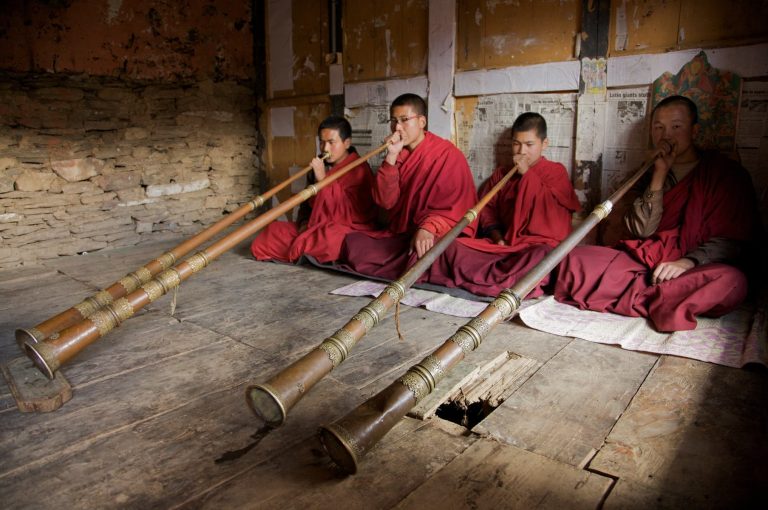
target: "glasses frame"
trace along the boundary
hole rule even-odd
[[[413,119],[422,116],[419,114],[414,114],[413,116],[407,117],[395,118],[393,117],[389,118],[388,123],[389,121],[390,126],[404,125],[409,121]]]

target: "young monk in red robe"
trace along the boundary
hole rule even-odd
[[[376,175],[373,190],[373,199],[386,213],[387,226],[385,230],[352,233],[346,236],[342,250],[341,268],[362,274],[389,280],[396,278],[434,245],[435,241],[453,227],[476,201],[476,192],[470,169],[462,153],[451,143],[427,131],[426,104],[422,98],[414,94],[404,94],[395,99],[390,108],[392,136],[385,159]],[[474,224],[465,229],[466,236],[474,233]]]
[[[714,152],[701,152],[692,144],[698,130],[696,105],[689,99],[681,96],[671,96],[660,102],[652,112],[652,138],[654,146],[664,155],[656,160],[652,174],[643,194],[635,200],[625,219],[628,229],[640,239],[621,241],[616,249],[594,246],[576,247],[561,264],[554,291],[556,300],[588,309],[649,318],[659,332],[694,329],[697,315],[716,317],[730,312],[746,298],[748,287],[744,269],[761,232],[755,196],[750,177],[740,165]]]
[[[371,197],[371,191],[373,176],[369,165],[365,162],[324,188],[302,205],[297,222],[273,222],[252,242],[251,250],[256,260],[275,260],[285,262],[296,262],[305,254],[322,263],[338,260],[342,241],[347,233],[357,230],[370,230],[374,228],[375,210]],[[311,161],[313,181],[317,182],[352,162],[359,157],[351,146],[351,126],[345,118],[332,116],[325,119],[317,129],[321,150],[330,154],[326,161],[330,168],[326,170],[326,164],[317,156]]]
[[[462,288],[474,294],[485,296],[496,296],[503,290],[511,286],[534,266],[554,247],[571,232],[571,216],[580,206],[564,166],[546,159],[542,154],[548,145],[545,119],[537,113],[528,112],[518,116],[512,127],[513,160],[518,171],[481,211],[479,220],[481,231],[489,237],[476,239],[464,238],[455,240],[429,269],[427,282],[443,286]],[[500,167],[496,169],[484,187],[485,193],[498,183],[511,168]],[[543,294],[539,286],[527,296],[534,297]],[[548,283],[547,277],[540,285]]]

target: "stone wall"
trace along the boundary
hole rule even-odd
[[[252,197],[256,192],[260,164],[253,88],[233,81],[141,82],[83,75],[1,73],[0,82],[0,269],[38,262],[44,259],[195,233]]]

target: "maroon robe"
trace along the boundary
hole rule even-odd
[[[481,296],[496,296],[503,290],[512,286],[518,279],[529,271],[554,247],[570,233],[572,213],[581,208],[563,164],[549,161],[543,157],[523,175],[515,175],[488,203],[480,214],[480,226],[487,230],[494,228],[504,232],[505,246],[497,244],[486,238],[480,239],[465,238],[457,239],[435,262],[429,270],[428,282],[448,287],[459,287]],[[484,187],[485,193],[498,183],[510,169],[497,168]],[[548,276],[527,296],[535,297],[542,294],[540,287],[548,282]]]
[[[306,230],[300,233],[296,222],[273,222],[255,238],[250,249],[257,260],[276,260],[284,262],[295,262],[303,255],[310,255],[322,263],[338,260],[342,243],[346,234],[353,231],[373,229],[375,213],[371,196],[371,188],[373,177],[369,164],[364,162],[345,175],[319,191],[317,195],[309,199],[311,212]],[[331,175],[359,157],[355,152],[351,152],[343,161],[339,162],[330,169],[327,175]]]
[[[757,240],[761,230],[754,191],[748,174],[740,165],[716,153],[703,153],[699,165],[664,195],[662,217],[656,233],[644,240],[629,240],[620,242],[616,249],[592,246],[576,247],[561,263],[555,287],[555,299],[585,309],[614,312],[623,315],[648,317],[659,331],[689,330],[696,327],[695,315],[721,316],[735,309],[747,296],[747,277],[738,267],[722,263],[702,264],[671,280],[651,285],[649,281],[654,269],[659,263],[678,260],[712,238],[725,238],[749,244]]]
[[[387,228],[383,230],[351,233],[346,237],[343,247],[340,268],[366,275],[390,280],[399,277],[416,259],[415,252],[410,254],[410,242],[417,229],[422,228],[440,237],[453,227],[476,201],[477,197],[470,169],[463,155],[452,143],[426,131],[425,138],[412,152],[405,148],[399,153],[395,166],[384,161],[376,174],[373,192],[374,201],[385,210],[387,218]],[[475,227],[473,223],[463,231],[463,235],[473,235]]]

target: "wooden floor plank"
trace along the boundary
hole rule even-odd
[[[85,255],[78,255],[47,260],[43,261],[44,266],[55,269],[71,277],[100,289],[107,287],[124,276],[135,271],[177,244],[177,241],[165,241],[110,250],[103,250]]]
[[[696,496],[686,497],[670,493],[665,493],[630,481],[619,479],[611,490],[604,503],[602,510],[616,510],[652,508],[658,510],[676,510],[687,508],[703,509],[708,508],[719,508],[715,506],[707,505],[705,500]]]
[[[71,449],[51,462],[34,464],[28,469],[0,478],[0,491],[4,496],[4,508],[53,508],[90,509],[95,507],[148,508],[169,508],[251,470],[257,465],[274,458],[281,459],[293,445],[314,437],[319,424],[333,420],[337,409],[347,409],[359,404],[363,397],[354,390],[332,381],[324,381],[297,408],[283,427],[268,433],[250,450],[244,450],[255,442],[252,436],[264,425],[252,413],[245,403],[243,385],[227,388],[220,380],[211,380],[207,387],[220,389],[188,402],[169,412],[155,416],[109,435],[101,435],[86,449]],[[218,462],[227,453],[230,460]],[[300,448],[301,454],[312,453]],[[292,465],[289,470],[297,470],[298,466]]]
[[[216,338],[209,336],[210,345],[166,360],[162,363],[124,373],[96,384],[74,389],[73,399],[55,413],[39,414],[3,413],[3,434],[0,440],[0,456],[4,459],[0,478],[29,464],[56,458],[60,452],[75,448],[84,449],[99,437],[175,408],[219,388],[231,387],[243,381],[265,361],[250,348],[228,339]]]
[[[590,468],[645,487],[648,501],[665,494],[692,499],[705,506],[739,508],[760,498],[768,505],[764,487],[768,486],[768,436],[768,415],[765,404],[768,390],[768,374],[763,370],[753,372],[717,366],[686,359],[664,356],[608,437],[604,446],[590,464]]]
[[[324,271],[281,264],[259,263],[241,258],[216,271],[213,265],[208,273],[208,268],[185,283],[179,298],[176,317],[184,321],[189,321],[266,350],[277,349],[286,353],[304,350],[318,343],[351,318],[364,303],[360,300],[352,300],[328,294],[329,291],[348,282],[347,277],[338,277]],[[296,320],[286,321],[285,317],[295,317]]]
[[[167,359],[204,348],[217,342],[224,341],[225,337],[193,324],[181,323],[161,312],[153,311],[130,319],[115,330],[82,350],[80,354],[62,368],[68,380],[77,388],[119,374],[162,363]],[[252,349],[253,357],[259,357],[266,362],[271,362],[273,358],[270,354],[257,349]]]
[[[503,349],[534,360],[544,363],[548,361],[573,340],[569,337],[563,337],[540,331],[531,329],[525,326],[517,318],[497,325],[491,333],[477,350],[478,353],[492,346],[498,346],[497,352]]]
[[[605,507],[732,507],[711,494],[731,495],[728,502],[744,503],[751,487],[765,486],[766,374],[665,357],[633,399],[629,399],[657,357],[529,330],[516,321],[498,325],[464,363],[481,365],[509,350],[542,366],[476,429],[491,426],[501,452],[478,457],[465,448],[479,440],[460,426],[436,419],[401,421],[363,461],[359,475],[345,478],[318,452],[314,437],[318,424],[333,422],[389,383],[467,321],[404,306],[399,320],[406,340],[398,341],[392,312],[355,348],[347,361],[316,386],[290,412],[286,426],[267,433],[245,403],[244,388],[252,382],[263,382],[339,328],[371,299],[327,294],[355,278],[314,268],[254,262],[244,242],[182,285],[175,317],[169,317],[169,295],[89,347],[63,369],[75,388],[73,399],[53,414],[23,415],[8,407],[8,396],[0,384],[0,488],[4,508],[165,508],[170,507],[391,508],[411,493],[401,506],[438,507],[465,503],[479,508],[541,507],[568,497],[560,507],[591,506],[604,494],[608,476],[619,479],[605,500]],[[155,245],[52,260],[42,267],[0,273],[0,293],[9,306],[0,308],[0,355],[18,356],[12,334],[20,318],[42,320],[113,280],[163,252]],[[577,469],[597,451],[613,425],[605,445],[585,470]],[[460,478],[463,472],[475,473],[479,482]],[[216,463],[225,454],[229,461]]]
[[[656,360],[654,356],[583,341],[574,341],[566,346],[475,428],[475,432],[492,436],[504,442],[577,467],[599,447],[635,393]]]
[[[212,509],[226,508],[325,509],[354,508],[379,509],[390,508],[464,450],[474,439],[449,434],[437,427],[406,418],[363,459],[360,471],[354,476],[344,476],[321,454],[319,442],[314,438],[247,472],[202,498],[188,502],[183,508]]]
[[[539,509],[596,509],[613,480],[550,459],[524,450],[490,440],[483,439],[476,442],[443,469],[408,496],[396,508],[439,508],[443,510],[472,508]]]

